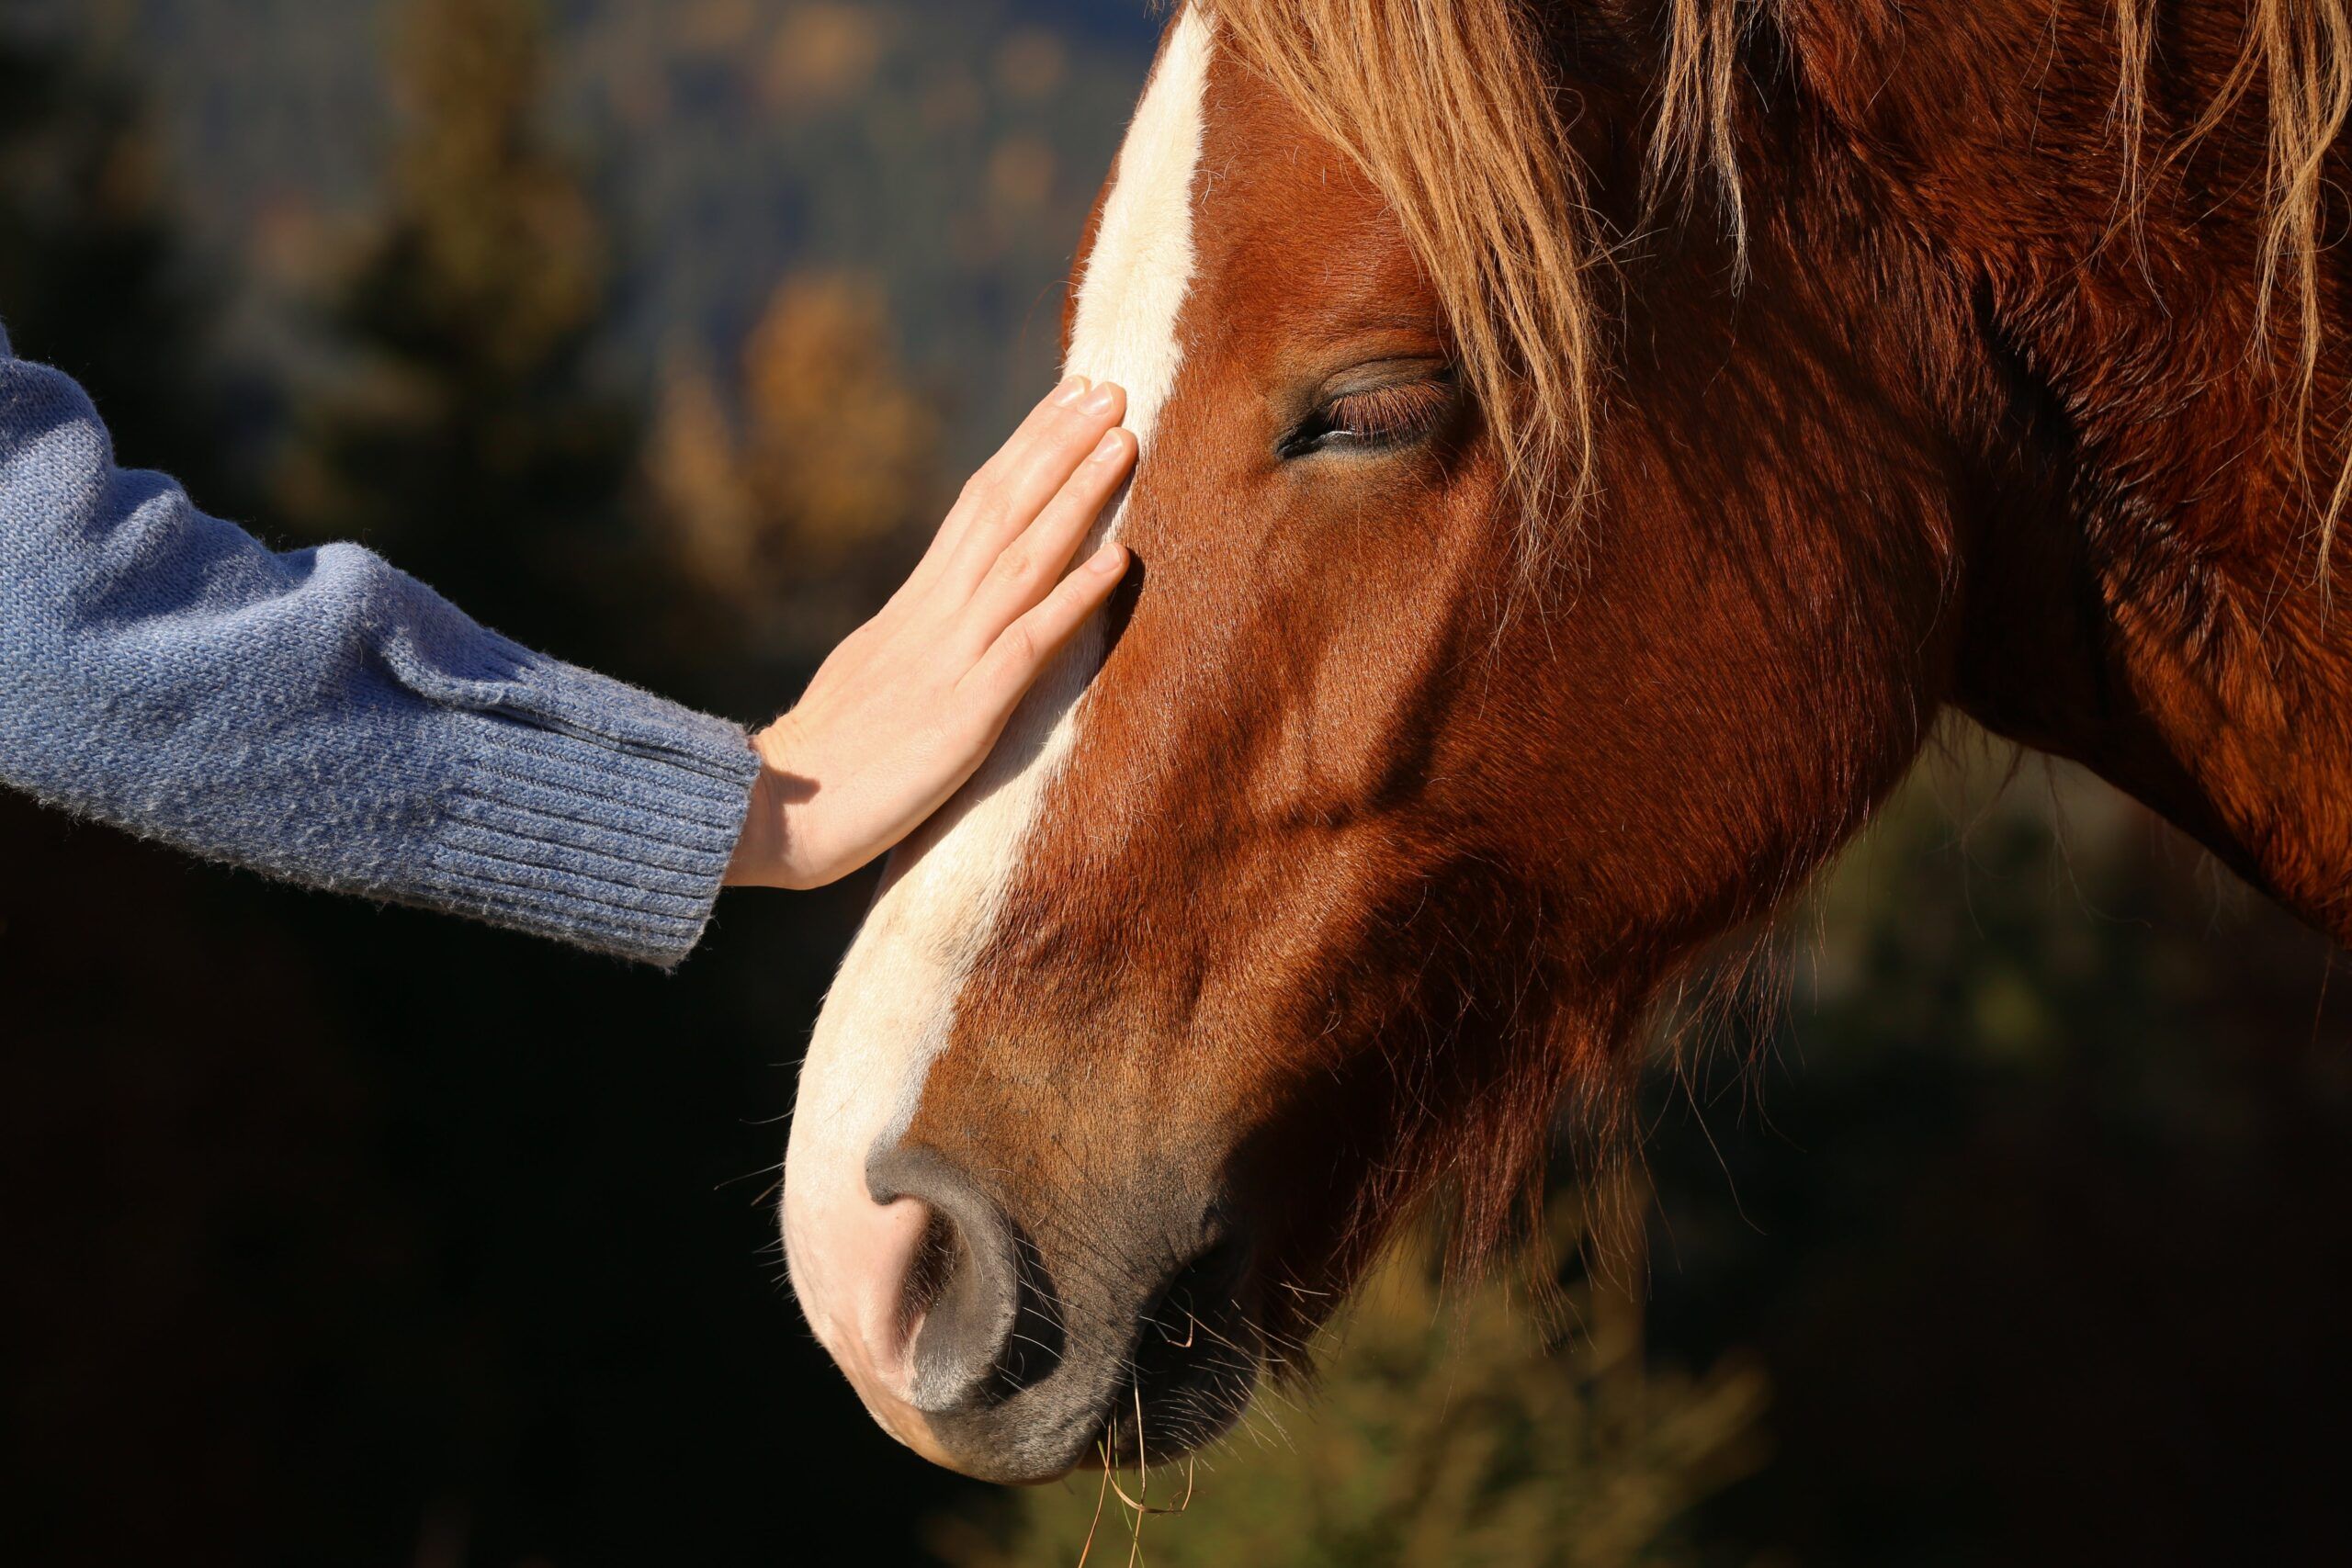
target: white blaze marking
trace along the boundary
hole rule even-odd
[[[894,855],[876,903],[835,979],[802,1070],[787,1160],[783,1220],[795,1287],[819,1335],[840,1359],[855,1354],[852,1281],[876,1224],[864,1167],[877,1140],[910,1121],[931,1065],[948,1039],[960,987],[989,937],[1048,784],[1075,744],[1078,699],[1102,656],[1100,625],[1082,633],[1017,711],[992,757],[947,810]],[[1128,393],[1126,422],[1148,457],[1153,426],[1172,389],[1182,357],[1176,322],[1193,272],[1191,193],[1199,160],[1211,28],[1190,7],[1178,20],[1125,140],[1078,297],[1069,370],[1121,385]],[[1123,494],[1098,536],[1115,535],[1126,509]]]

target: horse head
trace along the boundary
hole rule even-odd
[[[1620,1115],[1644,1018],[1712,942],[1770,912],[1840,845],[1900,776],[1973,658],[1969,570],[1992,511],[2060,505],[2008,415],[2011,364],[1967,332],[1972,299],[1929,247],[1890,247],[1851,186],[1805,186],[1800,164],[1731,224],[1659,215],[1645,192],[1679,150],[1656,127],[1658,97],[1699,88],[1660,70],[1652,6],[1222,3],[1180,8],[1081,246],[1064,327],[1070,369],[1126,386],[1141,462],[1104,525],[1134,549],[1137,579],[1029,700],[984,772],[894,860],[820,1021],[800,1084],[782,1208],[794,1281],[815,1327],[880,1423],[917,1450],[974,1475],[1029,1481],[1088,1461],[1170,1457],[1213,1438],[1332,1307],[1418,1199],[1453,1193],[1474,1242],[1497,1235],[1542,1162],[1563,1098],[1603,1129]],[[1797,134],[1761,107],[1755,135]]]

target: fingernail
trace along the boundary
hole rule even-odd
[[[1114,427],[1112,431],[1104,433],[1091,455],[1090,461],[1107,462],[1112,460],[1123,452],[1125,439],[1120,429]]]
[[[1087,378],[1074,375],[1063,380],[1050,396],[1052,405],[1067,407],[1076,404],[1088,391],[1092,385]]]
[[[1116,544],[1106,542],[1095,554],[1089,564],[1091,570],[1101,575],[1110,575],[1118,570],[1124,564],[1124,553],[1121,547]]]
[[[1096,387],[1085,399],[1082,407],[1089,413],[1101,414],[1112,412],[1119,403],[1121,397],[1120,389],[1113,384],[1105,383]]]

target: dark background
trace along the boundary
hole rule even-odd
[[[84,378],[132,463],[168,468],[205,503],[288,546],[357,535],[518,637],[748,720],[785,705],[824,648],[887,590],[962,472],[1049,374],[1061,272],[1149,54],[1142,7],[1068,1],[373,0],[0,0],[0,310],[20,351]],[[783,1284],[771,1211],[795,1062],[868,886],[725,901],[707,948],[671,978],[455,922],[282,889],[0,798],[1,1559],[13,1563],[537,1563],[1073,1561],[1047,1543],[1091,1488],[1007,1499],[920,1464],[879,1435],[810,1340]],[[2352,1540],[2345,1318],[2352,1269],[2352,1010],[2325,948],[2098,785],[1957,735],[1789,931],[1788,1005],[1754,1011],[1654,1086],[1648,1295],[1638,1355],[1661,1391],[1684,1369],[1745,1366],[1766,1394],[1728,1470],[1689,1472],[1635,1539],[1555,1523],[1481,1543],[1476,1562],[1856,1563],[2337,1562]],[[1204,1562],[1423,1562],[1386,1521],[1319,1543],[1329,1498],[1264,1501],[1211,1472],[1170,1549]],[[1404,1405],[1445,1399],[1444,1357],[1426,1372],[1343,1369],[1283,1427],[1303,1459],[1350,1438],[1357,1379],[1386,1379]],[[1488,1467],[1485,1512],[1508,1519],[1519,1471]]]

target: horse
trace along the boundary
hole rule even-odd
[[[1407,1213],[1444,1198],[1470,1258],[1509,1239],[1563,1122],[1608,1147],[1658,1008],[1728,941],[1768,926],[1899,782],[1945,713],[2102,774],[2336,942],[2352,941],[2352,622],[2333,611],[2347,403],[2338,134],[2352,99],[2352,23],[2341,0],[1188,0],[1177,7],[1077,254],[1062,332],[1069,370],[1125,386],[1141,462],[1100,525],[1132,547],[1134,577],[1027,702],[983,772],[890,863],[816,1027],[799,1081],[780,1213],[792,1280],[812,1327],[882,1427],[923,1456],[998,1482],[1177,1456],[1215,1438],[1329,1316]]]

